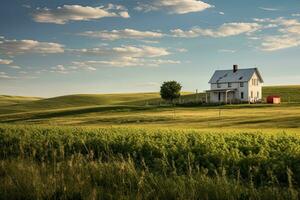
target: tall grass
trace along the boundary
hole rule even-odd
[[[105,128],[98,129],[86,128],[67,128],[23,126],[0,126],[0,199],[295,199],[299,199],[300,169],[300,136],[286,133],[263,134],[258,132],[248,133],[237,133],[207,132],[192,130],[166,129]]]

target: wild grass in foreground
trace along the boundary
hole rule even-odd
[[[7,199],[299,199],[300,171],[300,135],[288,133],[274,133],[248,132],[233,133],[229,132],[214,132],[194,130],[166,129],[105,128],[98,129],[86,128],[68,128],[25,126],[2,126],[0,128],[0,199]]]

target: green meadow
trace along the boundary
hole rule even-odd
[[[207,106],[195,103],[191,104],[188,102],[200,102],[205,98],[204,94],[197,94],[184,93],[180,100],[186,104],[174,107],[168,105],[160,99],[158,93],[117,94],[89,95],[74,95],[28,101],[26,97],[22,103],[16,103],[11,96],[11,101],[0,101],[0,123],[18,124],[53,125],[100,126],[100,127],[113,126],[167,127],[178,128],[228,128],[239,129],[243,128],[260,129],[269,129],[278,128],[282,129],[299,128],[300,124],[300,86],[280,86],[276,87],[265,87],[263,92],[265,96],[276,94],[281,95],[283,103],[280,105],[254,104]]]
[[[0,96],[0,199],[213,199],[300,199],[300,86],[273,86],[263,88],[264,96],[273,95],[281,95],[283,103],[279,105],[258,104],[224,105],[205,105],[200,102],[206,97],[202,94],[184,93],[179,101],[181,104],[174,107],[161,100],[158,93],[82,95],[73,95],[51,98]]]

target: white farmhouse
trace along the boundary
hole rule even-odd
[[[258,102],[262,100],[262,86],[263,80],[257,68],[238,69],[238,65],[233,65],[233,70],[217,70],[212,77],[209,82],[211,85],[211,89],[206,91],[207,97],[209,97],[209,102],[214,103],[224,103],[245,102],[249,102],[253,103]]]

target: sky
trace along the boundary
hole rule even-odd
[[[299,0],[190,0],[50,0],[46,1],[34,0],[2,0],[0,8],[0,94],[12,95],[49,97],[72,94],[117,93],[132,92],[157,92],[164,81],[175,80],[181,83],[184,91],[201,91],[209,88],[208,82],[214,71],[218,69],[231,69],[233,64],[238,64],[240,68],[258,67],[264,79],[265,85],[277,85],[300,84],[300,4]]]

